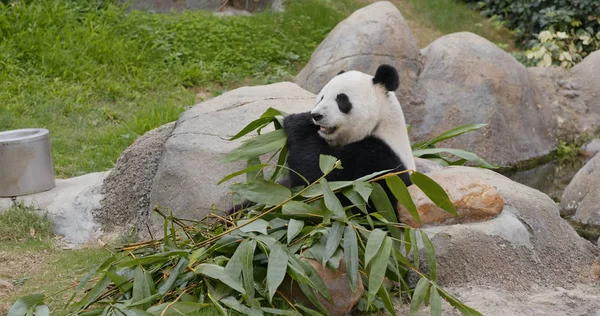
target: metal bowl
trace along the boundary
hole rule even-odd
[[[55,179],[50,149],[49,132],[45,129],[20,129],[15,130],[0,132],[0,197],[12,197],[36,193],[48,190],[55,187]]]

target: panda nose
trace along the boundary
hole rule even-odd
[[[314,121],[318,121],[322,119],[323,117],[323,115],[316,113],[311,113],[311,115]]]

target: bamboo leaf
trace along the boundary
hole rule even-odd
[[[449,304],[461,312],[462,315],[467,316],[482,316],[482,314],[474,309],[470,307],[465,305],[448,293],[438,287],[436,287],[440,296],[444,298]]]
[[[353,227],[349,225],[345,227],[344,234],[344,253],[348,274],[350,287],[353,293],[356,291],[359,265],[358,250],[358,246],[357,237]]]
[[[109,277],[113,283],[117,286],[121,293],[125,294],[126,293],[130,291],[133,286],[133,284],[125,278],[109,270],[105,272],[105,275]]]
[[[260,159],[259,157],[255,157],[247,160],[247,168],[256,167],[256,166],[260,166],[262,167],[256,169],[252,169],[248,172],[246,174],[246,181],[249,182],[259,180],[264,180],[264,175],[263,170],[266,164],[262,164]]]
[[[169,290],[170,291],[176,281],[181,273],[183,273],[187,266],[189,262],[186,258],[181,258],[176,266],[171,271],[169,277],[165,283],[159,287],[158,291],[157,291],[161,296],[166,294]]]
[[[458,216],[458,214],[444,189],[437,183],[433,180],[427,176],[419,172],[414,171],[410,176],[413,183],[421,189],[426,196],[433,202],[438,206],[454,216]]]
[[[486,126],[488,124],[466,124],[446,131],[439,135],[426,142],[420,143],[413,145],[413,149],[417,149],[424,148],[437,143],[463,134],[471,131],[479,129]]]
[[[261,116],[261,117],[251,122],[242,129],[242,130],[228,140],[233,140],[237,139],[246,135],[252,131],[262,128],[267,125],[274,120],[276,116],[282,115],[283,112],[273,108],[268,108]]]
[[[244,289],[242,285],[237,281],[232,278],[229,274],[225,272],[223,267],[212,264],[201,264],[196,267],[195,274],[201,274],[213,279],[216,279],[222,282],[231,288],[237,291],[242,294],[246,294]]]
[[[409,234],[410,238],[409,240],[412,245],[413,255],[413,261],[414,265],[418,270],[420,267],[420,258],[418,244],[416,237],[416,230],[414,229],[410,229]]]
[[[301,196],[308,198],[317,197],[324,194],[323,193],[322,185],[319,183],[309,188],[301,194],[303,195]],[[330,181],[332,182],[327,182],[329,186],[329,188],[333,191],[339,190],[344,188],[349,187],[355,183],[352,181]]]
[[[152,291],[153,283],[151,276],[140,266],[135,269],[133,283],[132,300],[132,304],[143,300],[153,295]],[[140,307],[145,310],[152,305],[149,301],[144,304]]]
[[[362,197],[365,202],[368,202],[373,189],[371,184],[367,182],[354,182],[354,190]]]
[[[255,289],[254,288],[254,275],[253,262],[254,254],[256,247],[256,241],[252,239],[245,239],[240,246],[242,249],[241,257],[242,261],[242,269],[243,283],[244,289],[248,298],[247,304],[251,305],[254,300]]]
[[[367,208],[367,204],[363,199],[360,194],[351,188],[343,188],[342,192],[347,199],[355,206],[365,214],[367,214],[368,213]]]
[[[368,288],[369,302],[373,299],[374,295],[378,293],[379,289],[382,285],[385,274],[387,269],[387,265],[389,260],[392,247],[392,241],[390,237],[385,237],[383,243],[383,244],[377,253],[372,259],[369,271],[368,282]]]
[[[43,304],[45,298],[45,294],[33,294],[21,298],[16,301],[11,307],[8,313],[8,316],[23,316],[27,314],[29,310],[33,308],[38,305]]]
[[[260,218],[252,220],[241,220],[237,222],[238,226],[241,225],[245,224],[250,221],[252,221],[251,223],[239,228],[241,232],[247,233],[250,232],[256,232],[260,233],[264,235],[267,235],[267,228],[269,224],[268,222]]]
[[[404,182],[399,177],[395,176],[396,177],[390,177],[385,179],[386,183],[388,187],[392,193],[396,198],[401,205],[404,206],[414,219],[420,224],[422,224],[421,220],[416,207],[414,203]]]
[[[281,284],[286,274],[287,267],[288,263],[288,255],[286,250],[281,244],[277,242],[272,247],[268,258],[267,277],[266,277],[268,289],[269,297],[268,296],[269,302],[272,302],[273,297],[278,288]]]
[[[344,232],[344,224],[337,221],[333,223],[329,233],[326,244],[322,263],[324,267],[327,262],[333,255],[338,248]]]
[[[448,153],[458,157],[474,163],[478,166],[491,169],[495,169],[499,167],[489,163],[480,157],[475,154],[471,152],[459,149],[449,148],[427,148],[425,149],[421,149],[413,151],[413,157],[420,157],[426,155],[437,155],[443,153]]]
[[[430,285],[429,281],[425,278],[420,278],[414,290],[411,300],[410,307],[410,311],[409,315],[414,315],[419,309],[421,305],[424,301],[426,295],[429,290],[429,285]]]
[[[377,183],[372,183],[373,191],[371,194],[371,199],[378,213],[386,220],[391,223],[398,223],[395,206],[393,207],[387,195],[382,187]],[[389,227],[390,233],[394,238],[400,239],[402,235],[402,231],[397,227]]]
[[[319,160],[319,167],[323,174],[326,174],[332,170],[333,170],[338,159],[335,157],[328,155],[320,155]]]
[[[381,286],[378,292],[379,296],[384,304],[385,309],[393,316],[397,315],[396,314],[394,306],[392,299],[385,286]]]
[[[302,310],[306,315],[313,316],[325,316],[325,315],[321,313],[309,308],[304,306],[304,305],[298,303],[294,305]]]
[[[433,316],[440,316],[442,315],[442,311],[441,298],[435,286],[430,286],[430,315]]]
[[[328,209],[333,213],[336,218],[342,220],[347,221],[347,218],[342,206],[338,198],[336,197],[331,188],[330,188],[326,179],[321,179],[321,185],[323,189],[324,199],[325,204]]]
[[[255,137],[245,141],[241,146],[232,151],[223,158],[221,162],[233,162],[241,160],[245,160],[259,156],[282,148],[287,143],[287,138],[284,129],[279,129]]]
[[[302,314],[301,314],[295,310],[291,309],[292,310],[285,310],[281,309],[271,308],[262,307],[261,310],[264,312],[275,315],[294,316],[302,316]]]
[[[370,234],[368,238],[367,244],[365,248],[365,261],[364,265],[367,266],[375,256],[378,252],[387,234],[387,233],[379,229],[374,229]]]
[[[277,205],[282,203],[291,198],[291,193],[289,189],[279,184],[271,182],[259,180],[246,183],[240,183],[232,185],[231,189],[250,201],[260,204],[271,205]]]
[[[304,221],[302,220],[298,220],[291,218],[288,224],[287,237],[287,243],[290,244],[293,240],[302,230],[304,226]]]
[[[267,164],[259,164],[257,165],[253,165],[245,169],[238,171],[226,176],[217,183],[219,185],[231,179],[243,174],[250,173],[254,171],[259,170],[269,165]]]
[[[309,205],[301,202],[295,201],[289,201],[283,205],[282,209],[282,213],[285,215],[291,216],[314,217],[322,217],[326,214],[324,212]]]
[[[436,257],[434,247],[431,241],[427,235],[424,231],[420,231],[421,236],[427,258],[430,277],[434,282],[437,281],[437,276]]]
[[[252,309],[245,305],[243,305],[234,298],[230,296],[221,300],[220,302],[243,315],[254,316],[262,316],[263,314],[261,311]]]

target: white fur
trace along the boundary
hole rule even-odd
[[[314,123],[328,128],[336,127],[335,132],[329,134],[319,131],[320,135],[332,146],[340,146],[361,140],[371,135],[379,138],[389,145],[394,152],[399,156],[406,168],[416,170],[402,108],[393,91],[388,92],[382,85],[372,83],[373,76],[356,71],[349,71],[336,76],[329,82],[325,86],[316,97],[317,103],[311,113],[323,115],[322,119]],[[352,104],[352,109],[347,115],[339,110],[336,100],[337,95],[342,93],[346,94]]]

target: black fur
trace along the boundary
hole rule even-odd
[[[375,136],[370,136],[360,141],[339,147],[332,147],[317,133],[319,128],[312,122],[310,112],[288,115],[284,120],[284,128],[287,134],[288,156],[287,163],[288,167],[303,175],[309,182],[313,182],[323,175],[318,165],[320,154],[331,155],[341,160],[343,169],[336,169],[325,178],[330,181],[350,181],[375,172],[390,169],[397,171],[407,170],[401,160],[385,142]],[[304,181],[295,173],[290,172],[291,187],[305,185]],[[379,181],[394,206],[397,200],[389,190],[384,181]],[[408,174],[403,174],[399,176],[408,187],[412,183]]]
[[[347,114],[351,111],[352,107],[352,104],[346,94],[342,93],[343,94],[339,94],[336,96],[336,100],[339,109],[342,113]]]
[[[380,84],[384,86],[387,91],[395,91],[399,86],[399,76],[397,70],[392,66],[383,64],[379,66],[373,79],[373,84]]]
[[[336,74],[339,75],[345,73],[345,70],[341,70],[341,71]]]

